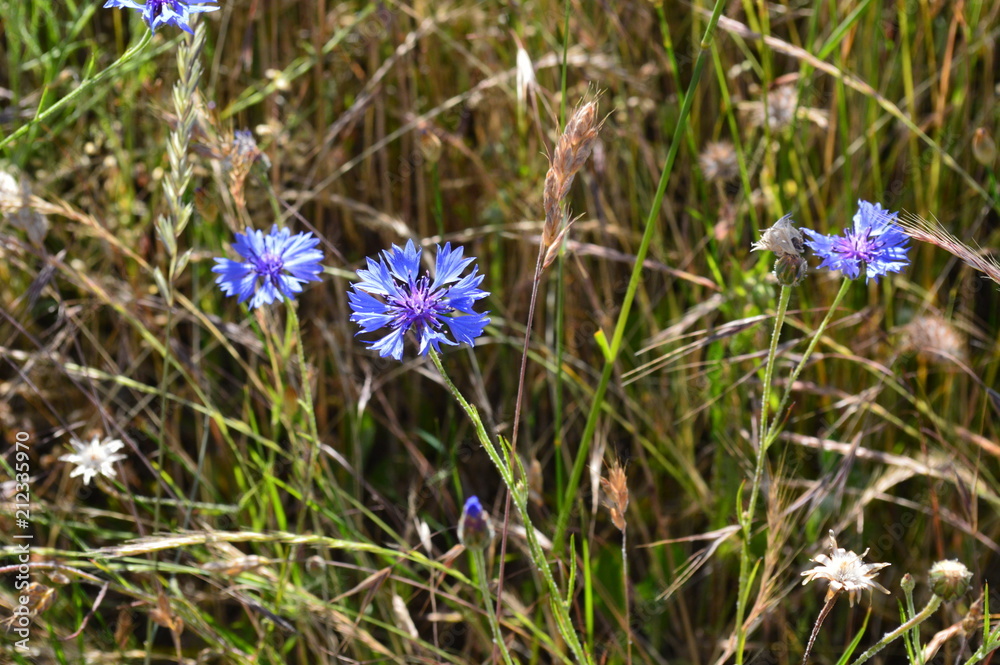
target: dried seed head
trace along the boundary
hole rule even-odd
[[[733,144],[728,141],[721,141],[707,143],[698,158],[699,164],[703,175],[707,180],[724,182],[732,180],[739,176],[739,166],[737,153]]]
[[[558,140],[546,177],[543,193],[543,205],[545,213],[545,220],[542,237],[543,245],[548,249],[557,236],[563,216],[560,212],[562,204],[567,197],[574,178],[592,152],[601,125],[597,119],[597,102],[591,101],[578,108],[570,119],[563,133]]]
[[[238,205],[245,205],[244,189],[245,181],[255,163],[259,161],[266,167],[271,166],[268,158],[259,148],[253,134],[250,130],[237,130],[229,143],[222,148],[223,158],[223,171],[228,174],[230,182],[229,188],[231,193]]]
[[[933,592],[944,600],[949,601],[959,597],[967,591],[973,575],[964,564],[957,560],[943,560],[934,563],[929,572],[930,584]]]
[[[867,553],[867,548],[861,555],[838,547],[832,529],[829,534],[831,555],[819,554],[813,560],[818,566],[801,574],[806,578],[803,584],[819,579],[828,579],[831,594],[847,591],[851,607],[853,605],[857,594],[865,590],[876,589],[886,594],[890,592],[873,579],[882,568],[889,566],[889,563],[864,563],[863,558]]]
[[[943,317],[935,315],[928,315],[915,318],[902,329],[903,336],[901,345],[903,350],[912,351],[930,360],[941,363],[946,362],[963,361],[966,356],[966,346],[964,336],[953,324]]]
[[[766,116],[763,102],[755,102],[750,106],[749,123],[755,127],[763,127],[765,123],[773,130],[779,130],[791,124],[798,104],[798,95],[794,84],[780,85],[766,94]]]
[[[629,493],[626,472],[617,460],[611,464],[607,478],[601,478],[600,482],[605,494],[605,502],[609,510],[613,524],[621,531],[625,530],[627,524],[626,517],[626,512],[629,501]]]
[[[795,227],[790,213],[781,218],[771,227],[762,232],[760,240],[752,244],[751,251],[771,251],[780,257],[784,255],[799,257],[804,250],[804,237],[802,231]]]
[[[55,589],[37,582],[31,582],[24,593],[29,601],[25,604],[32,614],[39,614],[45,611],[54,601],[56,597]]]

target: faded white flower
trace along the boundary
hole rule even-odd
[[[888,595],[890,592],[873,579],[880,570],[890,565],[889,563],[864,563],[863,558],[868,554],[868,548],[861,555],[838,547],[832,529],[830,535],[831,555],[821,554],[810,560],[820,565],[801,574],[806,578],[803,584],[819,579],[826,579],[829,583],[829,594],[838,594],[844,591],[848,593],[850,604],[852,607],[856,597],[861,591],[876,589]]]
[[[760,240],[752,244],[751,251],[773,251],[777,256],[787,255],[797,257],[801,255],[804,250],[804,239],[802,231],[794,226],[790,213],[777,221],[774,225],[762,232]]]
[[[85,443],[75,439],[71,439],[70,444],[75,449],[73,453],[61,456],[58,460],[69,462],[78,466],[71,472],[70,477],[82,475],[84,484],[89,485],[90,480],[100,473],[110,479],[115,479],[114,462],[126,459],[126,455],[113,454],[124,447],[124,443],[116,439],[102,439],[95,435],[90,443]]]

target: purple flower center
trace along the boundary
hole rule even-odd
[[[396,308],[394,327],[428,326],[435,330],[439,329],[441,324],[437,317],[451,310],[449,306],[442,302],[441,291],[434,292],[430,291],[430,280],[426,275],[401,289],[403,297],[391,299],[391,304]]]
[[[870,263],[879,249],[879,243],[871,238],[871,229],[864,229],[862,233],[856,234],[852,231],[848,230],[846,234],[847,238],[838,238],[835,249],[846,257],[862,261],[866,263]]]
[[[169,5],[175,12],[178,11],[177,0],[147,0],[147,10],[152,18],[158,17],[163,11],[164,5]]]
[[[271,252],[266,252],[258,258],[254,267],[257,273],[266,280],[276,283],[280,277],[284,264],[282,257]]]

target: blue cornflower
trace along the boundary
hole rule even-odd
[[[357,270],[360,281],[353,284],[348,298],[353,312],[350,319],[360,325],[362,333],[371,333],[388,326],[391,330],[384,338],[370,343],[370,348],[378,351],[380,356],[402,360],[404,334],[411,330],[416,334],[420,355],[426,355],[430,348],[440,351],[440,344],[453,345],[464,343],[472,346],[490,320],[485,314],[473,311],[474,302],[490,294],[478,288],[483,279],[476,266],[465,278],[459,275],[475,258],[463,258],[463,248],[451,249],[450,243],[438,248],[435,276],[432,280],[426,272],[419,276],[421,250],[410,240],[404,249],[393,245],[391,250],[384,251],[379,261],[368,258],[368,268]],[[446,336],[446,325],[455,341]]]
[[[899,272],[907,265],[908,237],[895,221],[899,213],[890,213],[882,208],[880,204],[859,200],[859,208],[853,219],[853,228],[844,229],[844,236],[826,236],[807,229],[801,229],[812,239],[805,242],[823,261],[819,267],[840,271],[850,279],[858,278],[863,264],[866,272],[866,280],[873,279],[877,282],[879,276],[883,276],[890,272]]]
[[[140,4],[132,0],[108,0],[103,8],[124,8],[140,10],[143,19],[154,33],[158,27],[165,25],[172,25],[192,34],[194,34],[190,24],[190,14],[216,11],[220,7],[197,4],[192,4],[183,0],[146,0],[145,4]],[[208,2],[216,2],[216,0],[204,0]]]
[[[284,295],[290,298],[302,291],[302,284],[311,281],[318,281],[323,268],[319,263],[323,258],[323,252],[315,247],[321,241],[310,233],[302,233],[292,236],[288,229],[280,229],[275,225],[266,237],[261,231],[248,228],[245,234],[237,233],[233,249],[246,260],[241,262],[223,258],[214,258],[217,263],[211,270],[219,275],[215,281],[226,295],[239,295],[239,303],[250,299],[249,309],[269,304]]]
[[[458,526],[458,536],[460,543],[469,549],[476,550],[484,549],[492,540],[495,532],[489,515],[482,506],[477,496],[473,495],[466,500]]]

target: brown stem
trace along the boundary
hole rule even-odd
[[[814,625],[803,656],[802,665],[806,665],[807,660],[812,649],[819,630],[834,605],[839,594],[831,588],[827,591],[826,601]]]
[[[533,280],[519,375],[518,387],[515,405],[513,428],[510,445],[510,456],[511,478],[513,482],[516,465],[516,449],[519,430],[521,408],[525,381],[527,359],[532,329],[533,318],[542,269],[542,263],[545,252],[545,243],[540,243]],[[503,524],[501,532],[501,545],[499,563],[496,609],[496,615],[498,622],[501,615],[506,550],[511,502],[511,488],[507,487]],[[494,644],[492,659],[496,660],[498,646]]]

